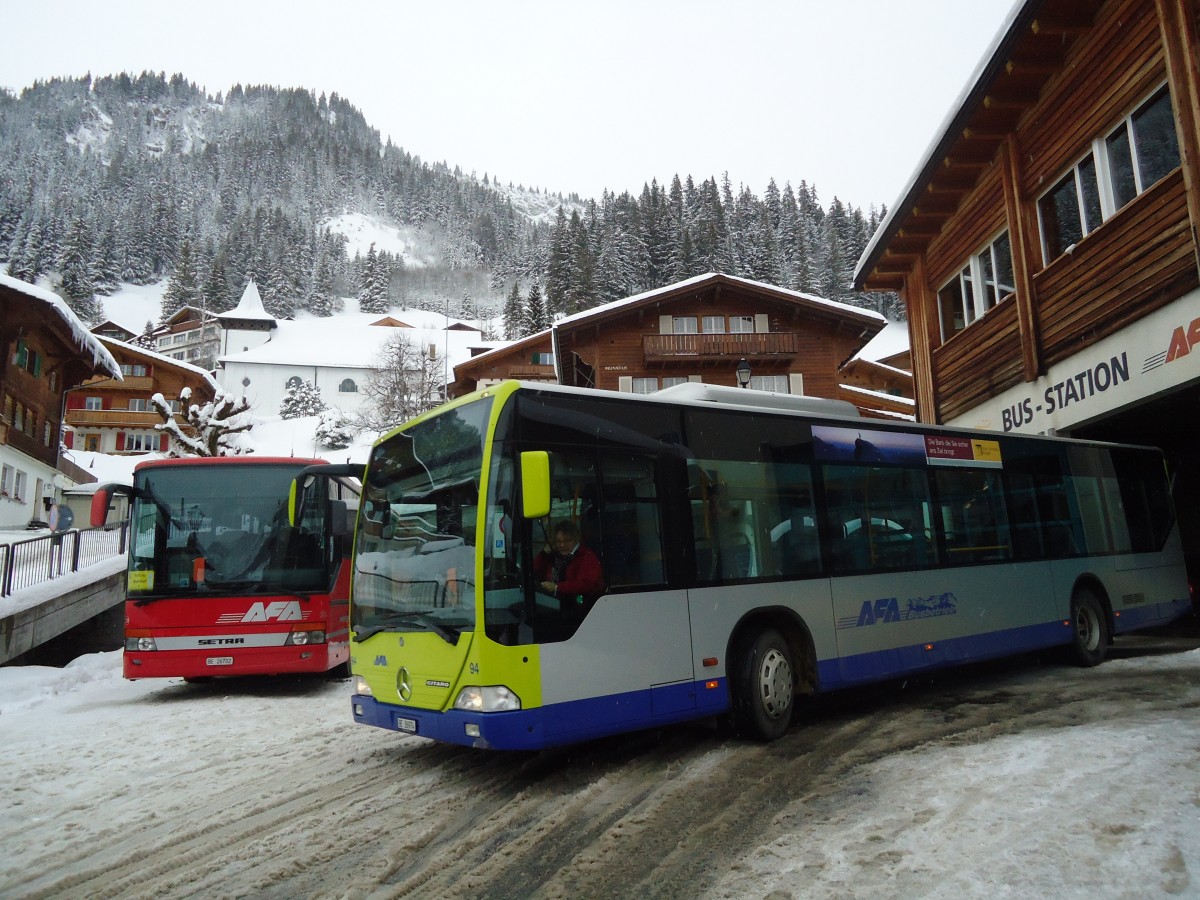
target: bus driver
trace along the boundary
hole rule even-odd
[[[570,520],[561,520],[554,526],[550,547],[539,553],[534,561],[534,572],[542,591],[565,600],[576,600],[589,606],[604,592],[604,580],[600,560],[594,552],[580,542],[580,529],[576,523]]]

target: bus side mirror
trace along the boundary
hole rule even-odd
[[[303,473],[293,479],[289,487],[287,511],[288,509],[288,522],[291,527],[295,528],[302,517],[303,509],[302,502],[304,489],[309,479]]]
[[[550,514],[550,474],[549,453],[545,451],[525,451],[520,454],[521,482],[522,516],[529,519],[542,518]]]
[[[122,484],[104,484],[97,488],[92,498],[90,510],[90,526],[95,527],[100,527],[106,524],[109,513],[112,507],[112,500],[114,495],[119,493],[131,498],[135,492],[131,486]]]
[[[107,487],[101,487],[93,495],[90,510],[90,526],[95,527],[100,527],[106,524],[111,500],[111,494]]]
[[[342,500],[331,500],[330,505],[330,535],[336,537],[343,536],[350,533],[352,527],[348,504]]]

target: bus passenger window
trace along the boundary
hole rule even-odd
[[[834,465],[823,466],[827,500],[826,516],[830,534],[834,571],[840,574],[852,574],[862,571],[914,568],[935,564],[939,558],[928,519],[930,504],[927,479],[923,469]]]
[[[936,488],[943,532],[950,564],[1011,560],[1012,552],[1009,539],[1008,518],[998,472],[979,469],[944,468],[932,470]]]

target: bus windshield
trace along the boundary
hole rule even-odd
[[[461,632],[474,629],[475,536],[485,438],[492,400],[488,398],[446,410],[398,432],[376,445],[369,463],[356,546],[352,604],[352,626],[359,642],[382,630],[430,630],[454,644]]]
[[[180,596],[202,597],[217,594],[321,591],[329,588],[332,561],[322,502],[308,503],[309,515],[293,529],[287,523],[287,494],[297,466],[251,465],[216,468],[201,466],[150,467],[138,473],[133,508],[128,594],[133,600]]]

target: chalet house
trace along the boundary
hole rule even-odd
[[[185,306],[178,310],[152,332],[156,350],[161,354],[209,370],[213,368],[220,349],[223,331],[221,321],[216,315],[195,307]]]
[[[1026,0],[1014,7],[923,160],[863,254],[854,277],[858,288],[899,291],[908,309],[918,419],[979,428],[1113,439],[1164,447],[1175,475],[1176,506],[1195,575],[1200,571],[1200,257],[1200,0]]]
[[[463,392],[509,377],[643,394],[688,381],[737,387],[739,365],[748,374],[748,388],[851,400],[840,389],[838,367],[885,327],[886,319],[877,313],[757,282],[717,273],[710,273],[569,316],[542,333],[471,359],[456,367],[456,390]]]
[[[0,274],[0,393],[3,397],[3,409],[0,413],[0,528],[23,527],[32,520],[44,521],[46,504],[63,488],[78,482],[84,475],[60,463],[60,438],[64,392],[97,373],[119,381],[122,372],[108,349],[94,336],[56,294]]]
[[[553,360],[551,333],[548,329],[525,338],[505,343],[501,346],[486,349],[473,353],[471,358],[455,366],[450,395],[456,397],[508,379],[557,383],[557,375]]]
[[[100,336],[107,337],[126,342],[132,342],[138,335],[125,327],[111,320],[106,320],[90,329],[93,334]]]
[[[167,435],[154,427],[163,420],[150,404],[150,398],[158,392],[179,411],[178,398],[185,387],[190,390],[191,402],[203,405],[214,399],[217,388],[216,382],[206,370],[161,354],[106,337],[97,337],[119,365],[120,379],[100,374],[67,392],[64,443],[70,449],[116,454],[125,454],[167,450]]]

